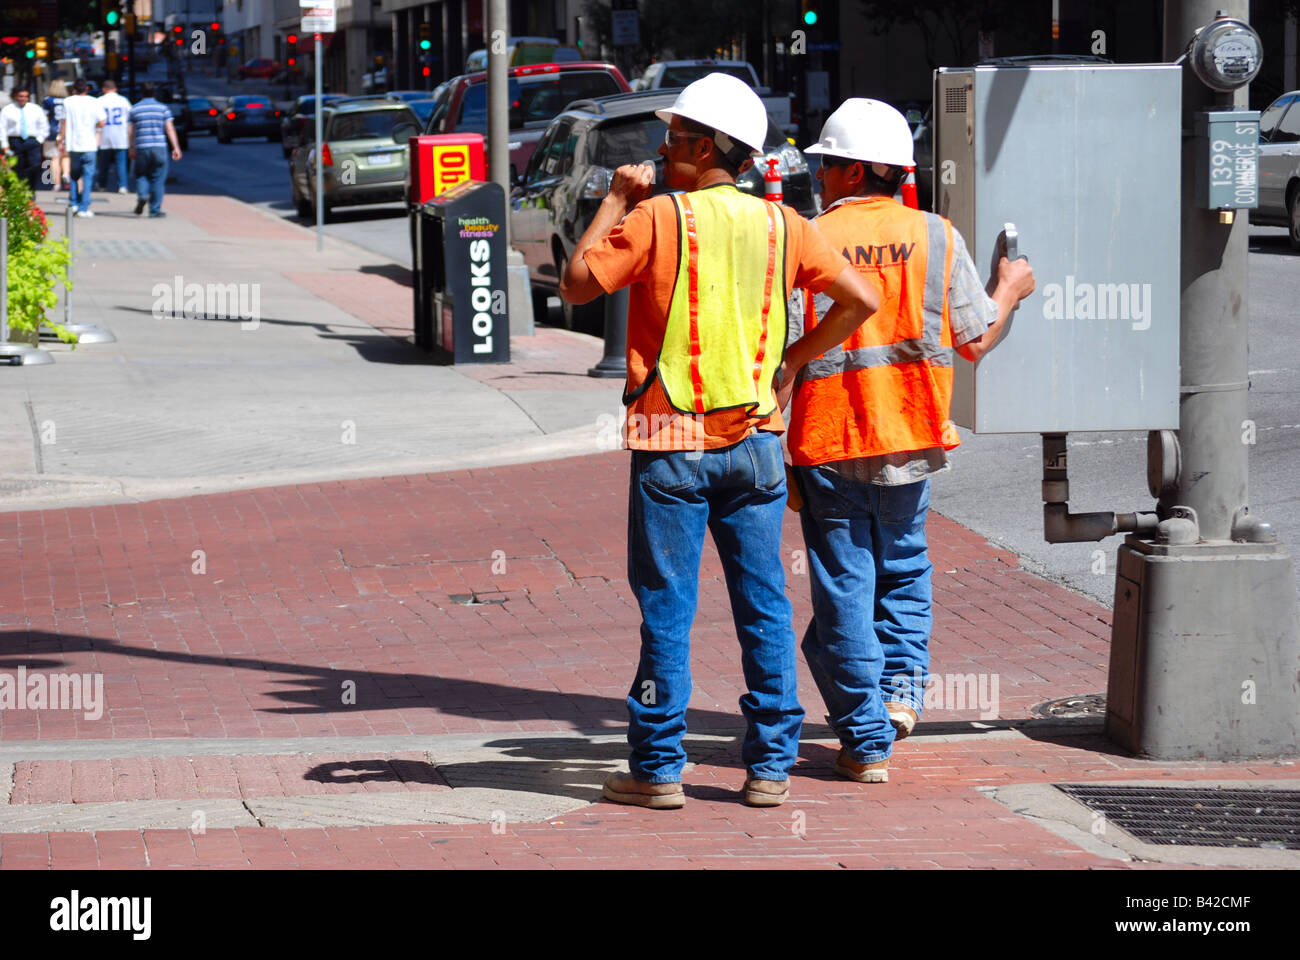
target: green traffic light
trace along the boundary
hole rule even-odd
[[[111,27],[116,26],[120,19],[120,15],[118,11],[114,10],[107,11],[105,18],[106,24]]]
[[[815,25],[818,21],[818,15],[816,11],[809,10],[804,13],[803,18],[804,23],[810,26]]]
[[[27,59],[35,59],[35,53],[34,49],[27,49],[25,52]]]
[[[419,45],[421,50],[430,50],[432,45],[431,41],[427,40],[421,40]]]

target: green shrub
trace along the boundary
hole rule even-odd
[[[62,341],[76,343],[76,335],[57,323],[47,319],[45,312],[58,304],[57,287],[66,281],[70,253],[66,239],[48,240],[48,224],[41,208],[35,203],[29,185],[14,172],[11,162],[0,163],[0,212],[8,222],[7,264],[8,318],[12,338],[35,342],[42,324],[54,331]]]

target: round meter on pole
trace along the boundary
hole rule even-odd
[[[1251,82],[1259,72],[1262,62],[1261,42],[1258,34],[1247,24],[1237,19],[1221,16],[1199,31],[1192,44],[1190,55],[1191,66],[1199,79],[1212,89],[1222,92],[1230,92]]]

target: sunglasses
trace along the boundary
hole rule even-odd
[[[671,149],[677,142],[706,138],[704,134],[684,133],[675,131],[670,128],[665,128],[664,145]]]

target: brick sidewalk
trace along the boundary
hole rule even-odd
[[[0,671],[103,673],[106,704],[98,720],[70,710],[0,711],[0,745],[172,738],[281,738],[475,734],[492,737],[525,762],[566,755],[570,796],[589,802],[605,770],[626,755],[617,742],[591,747],[579,732],[623,733],[626,693],[636,662],[638,617],[625,575],[627,454],[611,454],[514,467],[256,490],[146,503],[0,515],[0,567],[16,574],[0,585]],[[890,784],[862,786],[833,778],[831,745],[804,739],[787,806],[756,811],[739,804],[740,667],[720,564],[710,545],[703,563],[693,662],[692,733],[721,736],[691,758],[685,811],[655,812],[601,803],[541,823],[475,824],[287,829],[97,831],[0,835],[0,866],[825,866],[1101,866],[1121,863],[1083,850],[978,792],[981,787],[1076,780],[1296,778],[1296,764],[1160,764],[1129,759],[1093,735],[1045,738],[917,737],[898,746]],[[999,717],[1017,721],[1044,699],[1105,690],[1109,611],[1028,573],[973,533],[935,514],[930,525],[936,589],[934,672],[997,676]],[[446,782],[419,754],[351,752],[295,757],[228,757],[21,761],[14,766],[11,805],[141,799],[289,797],[317,792],[445,792]],[[786,558],[797,627],[810,616],[797,519],[787,514]],[[825,736],[822,705],[801,663],[800,695],[809,715],[804,738]],[[978,706],[927,710],[920,729],[980,717]],[[356,763],[375,774],[338,787],[312,771]]]

